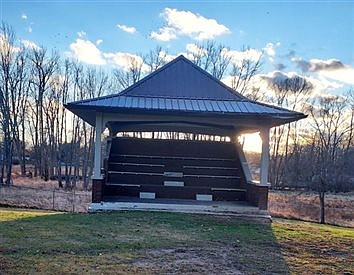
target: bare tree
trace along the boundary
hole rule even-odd
[[[153,72],[167,63],[167,59],[168,55],[167,51],[163,50],[163,48],[159,46],[152,50],[146,55],[145,60],[146,65],[149,67],[149,73]]]
[[[44,105],[46,97],[46,94],[49,88],[54,75],[58,68],[58,64],[59,58],[58,54],[54,52],[49,57],[45,48],[34,48],[30,54],[32,82],[31,83],[31,89],[35,104],[33,111],[35,115],[35,141],[36,159],[35,176],[38,168],[41,176],[47,181],[49,178],[49,172],[47,148],[47,139],[45,134],[44,119]]]
[[[217,45],[215,41],[207,41],[207,42],[195,45],[196,46],[192,53],[192,60],[194,63],[210,73],[216,78],[220,80],[224,75],[228,68],[232,57],[228,53],[228,48],[221,44]]]
[[[144,57],[140,55],[136,56],[138,57],[132,56],[128,57],[128,65],[126,68],[113,70],[113,74],[118,85],[118,90],[122,90],[130,86],[140,80],[143,75],[144,71],[143,70],[145,64],[144,61]]]
[[[250,89],[249,85],[254,76],[260,71],[261,67],[261,63],[262,55],[259,55],[258,59],[255,61],[249,58],[245,58],[237,62],[232,64],[232,67],[230,75],[232,77],[231,88],[245,96],[249,96],[253,99],[256,99],[259,95],[259,90],[252,88],[254,89],[248,90]],[[241,52],[245,52],[251,49],[250,48],[243,47]]]
[[[24,173],[24,155],[25,133],[24,126],[21,133],[21,126],[24,122],[25,109],[27,104],[28,84],[26,61],[26,52],[25,48],[16,47],[14,43],[15,39],[15,35],[11,27],[3,23],[0,29],[0,76],[1,80],[0,89],[0,113],[3,135],[4,135],[3,148],[4,153],[0,158],[3,159],[1,166],[1,171],[0,182],[3,183],[4,173],[6,169],[6,184],[10,185],[11,181],[12,159],[15,150],[18,156],[22,155],[21,162],[22,173]]]
[[[271,137],[272,143],[271,154],[270,177],[275,188],[281,187],[284,179],[284,172],[291,172],[294,168],[287,169],[286,162],[297,149],[298,139],[298,122],[295,122],[273,128]],[[279,106],[294,110],[303,111],[303,107],[308,100],[309,96],[313,90],[313,86],[306,78],[294,75],[293,77],[278,77],[270,79],[267,79],[269,88],[273,93],[273,98],[267,99]],[[292,138],[291,147],[290,146],[290,139]]]
[[[78,181],[80,170],[84,189],[88,189],[90,175],[92,174],[93,152],[94,129],[75,115],[72,122],[72,132],[70,144],[70,152],[67,156],[67,161],[69,161],[70,165],[69,167],[74,167],[73,180],[73,186]],[[79,100],[97,97],[101,96],[106,93],[112,87],[111,80],[108,75],[101,70],[97,70],[93,68],[85,68],[78,64],[74,64],[74,90],[75,100]],[[72,174],[70,170],[70,175]]]
[[[57,131],[57,150],[56,154],[57,162],[57,178],[59,187],[63,187],[62,178],[63,180],[62,169],[62,157],[63,147],[62,145],[68,134],[67,129],[67,110],[63,107],[67,102],[69,98],[69,93],[71,85],[72,79],[73,65],[69,60],[65,60],[62,68],[61,69],[61,77],[62,75],[61,81],[59,81],[58,93],[60,96],[59,103],[58,105],[60,109],[58,114],[56,118]]]
[[[13,30],[6,24],[2,23],[1,27],[0,42],[1,49],[0,52],[1,81],[0,88],[0,108],[1,120],[3,136],[3,152],[1,157],[2,161],[1,174],[0,179],[0,183],[3,183],[3,179],[5,176],[5,184],[10,185],[11,181],[12,159],[12,148],[13,150],[11,131],[11,104],[10,100],[11,94],[11,80],[14,63],[16,52],[15,48],[14,43],[15,38]],[[4,174],[4,170],[6,170],[6,177]]]
[[[312,187],[319,193],[321,215],[320,219],[321,223],[325,223],[324,215],[325,197],[326,192],[332,190],[338,190],[340,185],[345,181],[345,171],[347,167],[346,155],[353,144],[353,107],[348,104],[348,97],[334,96],[325,96],[323,97],[317,97],[312,103],[309,109],[313,121],[312,126],[315,132],[313,136],[314,152],[312,160],[312,165],[313,173],[317,177],[313,180],[314,184]]]

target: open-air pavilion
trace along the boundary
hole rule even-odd
[[[94,173],[92,177],[92,198],[93,206],[97,207],[106,203],[112,206],[130,202],[156,203],[160,201],[173,203],[178,202],[198,205],[199,203],[222,202],[252,205],[262,210],[266,210],[268,193],[269,133],[270,128],[305,118],[304,114],[250,100],[230,88],[194,64],[183,56],[180,56],[123,91],[117,94],[69,103],[66,107],[91,125],[95,127],[95,144]],[[244,153],[238,141],[239,134],[260,132],[262,143],[260,182],[253,182]],[[102,133],[107,128],[109,132],[109,136],[103,147]]]

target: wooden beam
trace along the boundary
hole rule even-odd
[[[101,150],[102,144],[101,137],[103,130],[103,118],[102,113],[97,113],[96,116],[95,138],[95,143],[94,166],[92,179],[102,179],[103,175],[101,174],[102,160],[102,154]]]
[[[117,122],[111,121],[106,124],[109,124],[114,136],[119,132],[176,132],[198,134],[214,135],[225,136],[230,136],[234,130],[233,127],[222,126],[211,124],[187,122],[185,121],[173,121],[157,122],[147,121],[143,122],[139,121],[133,122]]]
[[[269,156],[270,158],[269,151],[269,128],[262,128],[260,132],[260,134],[262,141],[262,147],[261,160],[260,179],[260,185],[263,186],[268,186],[268,178],[269,160]]]

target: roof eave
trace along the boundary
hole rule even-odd
[[[118,113],[129,115],[135,114],[140,115],[142,114],[147,115],[162,115],[160,114],[175,116],[182,115],[186,116],[190,115],[194,116],[205,117],[209,116],[230,118],[234,117],[241,118],[253,118],[258,119],[260,118],[271,121],[270,122],[271,127],[278,126],[296,121],[307,117],[307,115],[301,113],[295,112],[287,114],[275,113],[247,113],[225,112],[214,112],[210,111],[206,112],[194,111],[169,110],[153,109],[125,108],[110,107],[104,106],[89,106],[73,104],[69,103],[70,104],[63,105],[69,110],[83,119],[93,126],[96,125],[92,118],[93,114],[92,112],[111,113],[120,114]]]

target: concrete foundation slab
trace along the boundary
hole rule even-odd
[[[114,201],[107,201],[99,203],[92,203],[89,208],[89,212],[112,211],[123,211],[127,210],[148,211],[159,211],[172,212],[187,213],[202,214],[225,215],[239,216],[242,217],[259,218],[269,220],[271,218],[269,214],[266,210],[261,210],[257,207],[251,206],[244,202],[216,201],[206,201],[184,200],[162,199],[149,199],[129,198],[123,197],[117,199],[115,196]]]

